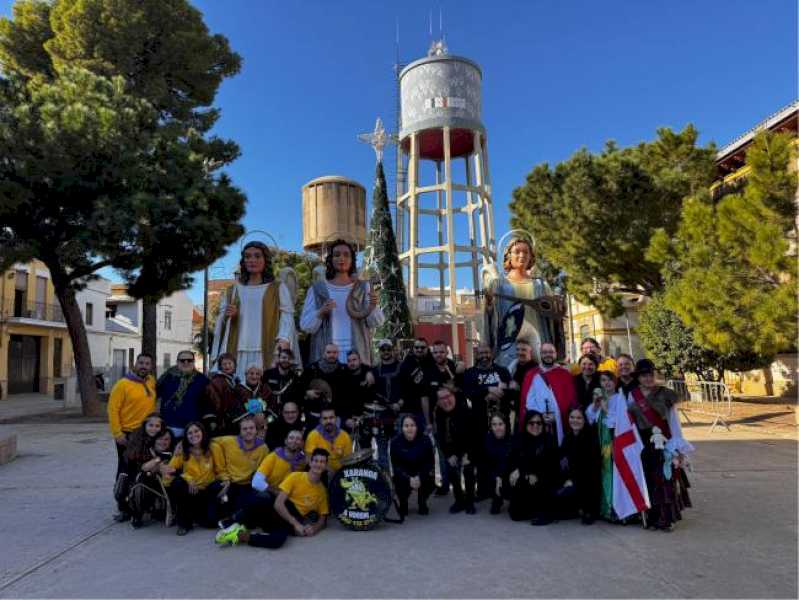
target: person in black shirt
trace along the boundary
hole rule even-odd
[[[508,419],[504,414],[497,412],[490,417],[490,431],[485,434],[485,440],[482,458],[479,467],[479,474],[485,488],[490,491],[492,500],[490,512],[495,515],[500,512],[503,502],[510,494],[509,475],[510,456],[512,448],[512,439]]]
[[[330,343],[325,346],[324,355],[322,359],[310,364],[303,374],[301,387],[305,392],[303,404],[303,410],[305,418],[306,429],[310,431],[318,424],[323,402],[330,402],[338,415],[339,408],[338,403],[344,390],[344,378],[346,374],[346,367],[338,361],[339,350],[336,344]],[[327,384],[322,392],[319,385],[312,385],[315,380],[320,380]],[[326,392],[329,387],[329,394]]]
[[[284,445],[285,440],[289,432],[295,430],[302,431],[304,437],[307,431],[304,427],[301,417],[299,406],[295,401],[285,401],[282,406],[280,416],[268,425],[265,441],[269,449],[273,450]]]
[[[419,429],[416,419],[413,415],[406,414],[401,417],[400,432],[390,441],[390,453],[393,476],[393,480],[399,503],[399,511],[402,516],[408,515],[408,500],[412,490],[416,490],[418,495],[418,510],[420,515],[427,515],[429,511],[427,500],[432,492],[434,485],[434,450],[430,438]]]
[[[601,387],[598,374],[597,375],[598,362],[597,358],[592,354],[582,355],[579,361],[580,374],[573,376],[577,400],[584,412],[593,401],[593,389]]]
[[[576,407],[569,411],[569,425],[566,429],[560,449],[563,484],[557,494],[559,501],[559,510],[562,517],[570,518],[577,514],[581,517],[583,524],[590,525],[595,521],[599,511],[601,476],[601,457],[598,439],[595,428],[588,424],[583,410]]]
[[[618,383],[619,389],[626,397],[632,390],[638,386],[638,382],[635,372],[635,361],[631,355],[623,353],[618,356],[616,360],[618,371]]]
[[[401,399],[399,403],[401,412],[414,414],[423,430],[428,431],[431,423],[430,406],[430,389],[427,380],[429,369],[431,363],[426,340],[422,337],[415,339],[412,352],[407,355],[400,366],[400,391]]]
[[[511,413],[508,417],[512,419],[511,423],[518,425],[516,412],[519,405],[519,395],[525,377],[528,371],[539,365],[535,359],[531,340],[525,337],[520,337],[515,341],[517,357],[508,367],[511,378],[506,395],[505,401],[510,408]]]
[[[437,389],[443,385],[447,385],[453,388],[458,402],[465,402],[465,397],[462,392],[463,392],[464,383],[463,379],[465,370],[463,363],[454,361],[448,358],[448,347],[445,341],[438,340],[433,343],[431,348],[432,362],[427,376],[429,383],[431,396],[435,395]]]
[[[453,489],[455,501],[448,511],[453,514],[464,511],[468,514],[475,514],[474,498],[475,476],[473,461],[475,443],[472,425],[473,421],[467,403],[457,402],[453,389],[447,385],[437,388],[437,406],[435,410],[436,436],[438,444],[444,459],[448,479]],[[463,475],[465,488],[460,484]]]
[[[338,402],[339,412],[337,413],[342,422],[342,427],[351,433],[355,424],[353,418],[361,416],[364,411],[364,405],[373,401],[375,380],[370,368],[362,363],[359,351],[352,349],[347,354],[347,367],[342,378],[343,388],[341,396]]]
[[[511,487],[509,515],[513,521],[532,519],[532,525],[546,525],[552,522],[552,499],[558,482],[559,470],[556,439],[550,434],[544,432],[544,419],[542,414],[536,411],[528,411],[525,416],[525,426],[516,437],[510,459],[510,469],[509,482]]]
[[[395,410],[399,410],[401,397],[401,389],[399,376],[401,365],[396,359],[392,342],[386,339],[379,340],[379,351],[380,357],[378,365],[371,370],[375,380],[374,396],[379,403],[390,407]]]
[[[471,403],[472,410],[477,418],[475,425],[479,434],[487,431],[488,413],[501,412],[507,416],[510,408],[505,403],[506,392],[510,379],[510,375],[506,369],[493,363],[493,353],[491,347],[482,343],[477,349],[477,364],[464,372],[464,392]]]
[[[290,349],[284,348],[279,352],[276,366],[265,371],[263,377],[264,390],[261,395],[267,402],[268,408],[275,414],[280,415],[283,404],[288,401],[299,401],[302,397],[300,376],[294,368],[293,363],[294,355]]]

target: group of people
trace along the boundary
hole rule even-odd
[[[329,512],[326,485],[357,445],[368,444],[372,432],[361,427],[366,414],[378,415],[381,461],[390,475],[400,515],[408,516],[411,496],[415,493],[419,515],[429,514],[430,495],[454,495],[448,512],[474,514],[480,501],[488,500],[490,514],[499,514],[506,502],[510,518],[540,525],[574,517],[589,525],[599,518],[619,523],[639,519],[652,528],[670,531],[689,502],[685,457],[693,448],[682,438],[673,392],[655,383],[654,366],[646,358],[635,363],[628,355],[602,360],[594,340],[585,340],[576,375],[557,363],[554,345],[543,343],[536,362],[527,339],[517,340],[518,359],[512,372],[494,363],[491,347],[478,346],[475,365],[469,368],[449,357],[446,343],[418,338],[407,356],[400,360],[391,341],[380,342],[380,362],[371,368],[362,362],[356,350],[349,351],[347,364],[340,363],[338,346],[328,343],[323,358],[300,372],[294,368],[290,349],[280,349],[276,366],[264,372],[250,366],[242,383],[235,377],[236,357],[222,355],[210,380],[193,370],[194,355],[189,351],[179,353],[178,367],[154,381],[151,356],[139,355],[133,371],[115,385],[109,400],[109,420],[119,459],[115,491],[119,510],[116,518],[140,527],[146,517],[176,522],[179,536],[196,526],[221,527],[217,541],[275,548],[283,544],[289,535],[313,535],[324,526]]]
[[[468,368],[453,356],[446,342],[417,338],[405,357],[394,340],[383,339],[374,344],[377,358],[372,360],[371,330],[383,321],[374,289],[356,275],[354,247],[341,239],[330,245],[322,273],[308,291],[299,322],[311,342],[306,361],[301,360],[294,319],[295,298],[290,277],[273,278],[269,248],[254,241],[243,248],[239,280],[223,294],[216,329],[211,377],[196,370],[193,351],[179,352],[176,365],[155,381],[152,356],[139,354],[130,373],[116,383],[109,397],[108,414],[118,458],[116,486],[117,518],[139,528],[147,517],[176,522],[178,535],[186,535],[194,526],[219,527],[217,542],[277,548],[291,535],[313,536],[325,526],[330,510],[326,486],[357,446],[376,447],[380,466],[389,473],[399,514],[408,516],[411,496],[416,495],[419,516],[428,514],[430,495],[454,495],[448,512],[474,514],[480,501],[489,500],[491,514],[500,514],[506,501],[509,517],[539,525],[578,516],[587,525],[599,518],[621,523],[640,518],[646,526],[669,532],[689,502],[685,469],[691,445],[682,438],[673,392],[655,383],[654,366],[646,358],[635,363],[629,355],[603,359],[597,340],[583,340],[580,360],[571,370],[557,363],[556,324],[523,299],[502,309],[502,301],[537,288],[522,280],[532,265],[530,243],[516,240],[505,254],[508,277],[495,286],[492,313],[504,334],[476,348],[476,363]]]

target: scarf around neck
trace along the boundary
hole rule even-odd
[[[145,392],[148,397],[153,393],[150,389],[146,384],[147,380],[146,378],[142,378],[132,372],[128,372],[125,376],[125,378],[133,382],[143,385]]]
[[[301,449],[296,452],[295,453],[293,458],[289,458],[284,447],[281,446],[275,451],[278,457],[289,463],[292,472],[297,471],[305,464],[305,454]]]
[[[318,424],[315,429],[320,435],[332,445],[339,434],[341,430],[336,424],[333,434],[329,435],[321,424]]]
[[[194,370],[189,373],[183,373],[178,367],[174,367],[169,370],[169,374],[179,379],[179,383],[177,388],[171,399],[171,400],[176,406],[180,406],[186,393],[193,382],[194,378],[200,373],[198,371]]]

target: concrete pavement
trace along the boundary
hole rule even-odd
[[[215,548],[212,531],[196,530],[182,539],[159,524],[135,531],[127,524],[113,524],[111,491],[115,457],[109,433],[103,424],[68,423],[13,424],[19,436],[19,459],[0,468],[0,597],[626,597],[797,597],[797,441],[743,431],[708,433],[706,425],[685,427],[696,448],[691,494],[694,505],[671,535],[600,523],[586,528],[574,520],[539,528],[509,521],[506,514],[490,516],[485,501],[476,516],[446,514],[451,498],[434,500],[430,517],[411,515],[404,525],[383,524],[377,531],[354,533],[334,524],[315,539],[291,539],[280,552],[245,547]]]

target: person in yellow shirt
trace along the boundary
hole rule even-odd
[[[329,510],[327,490],[321,479],[327,470],[329,454],[325,449],[317,448],[311,454],[309,472],[294,472],[288,475],[279,486],[280,491],[272,511],[265,515],[261,523],[264,533],[252,533],[244,524],[236,523],[218,532],[215,539],[216,543],[234,545],[245,543],[251,546],[276,549],[283,545],[290,534],[306,537],[314,536],[325,527]]]
[[[292,430],[287,435],[283,445],[266,456],[253,476],[251,484],[257,495],[249,501],[245,507],[226,519],[222,519],[219,524],[221,528],[226,528],[235,523],[241,523],[249,527],[255,527],[261,521],[264,514],[268,514],[272,509],[276,498],[279,493],[279,486],[290,473],[307,470],[307,459],[302,449],[303,443],[303,438],[301,430]]]
[[[618,366],[616,360],[612,357],[603,357],[601,353],[601,348],[596,339],[589,337],[582,340],[580,347],[581,351],[581,357],[586,355],[591,354],[597,359],[598,366],[597,371],[609,371],[618,377]],[[572,375],[578,375],[582,372],[579,361],[571,366],[570,371]]]
[[[352,440],[348,433],[340,428],[337,424],[335,409],[329,405],[321,408],[319,425],[309,433],[305,445],[305,455],[310,457],[315,449],[321,448],[327,451],[330,456],[327,467],[328,472],[331,477],[341,467],[343,459],[352,453]]]
[[[239,420],[239,436],[223,436],[212,439],[211,450],[213,456],[216,475],[222,486],[220,494],[224,505],[223,512],[235,512],[243,509],[253,500],[255,493],[251,485],[252,478],[255,472],[268,453],[268,448],[262,439],[257,436],[257,425],[254,417],[250,415]]]
[[[125,483],[119,479],[126,473],[125,453],[131,433],[141,426],[147,416],[156,411],[155,379],[152,375],[153,359],[149,354],[141,353],[136,359],[133,370],[127,374],[114,385],[110,394],[107,408],[110,430],[115,442],[117,453],[116,490]],[[117,500],[118,512],[114,517],[115,522],[127,521],[131,517],[124,501]]]
[[[215,526],[218,509],[218,499],[221,487],[216,480],[213,457],[209,447],[212,440],[201,422],[196,421],[187,424],[183,441],[179,444],[169,464],[169,472],[165,473],[164,482],[176,507],[177,535],[184,536],[193,528],[195,522],[204,527],[211,527]]]
[[[253,476],[252,481],[252,488],[259,492],[270,490],[275,490],[286,477],[293,472],[306,470],[307,465],[306,456],[302,449],[303,443],[302,431],[292,430],[286,437],[284,445],[266,456]]]

